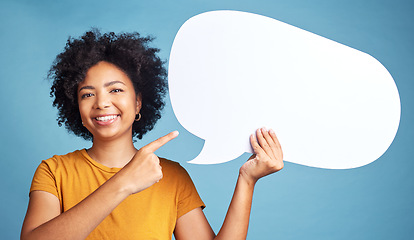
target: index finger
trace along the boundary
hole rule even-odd
[[[257,139],[256,135],[252,134],[251,134],[250,138],[250,142],[253,149],[255,155],[262,154],[264,153],[264,151],[260,145],[259,144],[257,140]]]
[[[171,140],[178,136],[178,131],[174,131],[150,143],[143,147],[145,149],[149,151],[154,152]]]

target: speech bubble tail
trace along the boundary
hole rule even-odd
[[[234,156],[234,150],[232,149],[226,149],[226,151],[223,151],[223,145],[217,146],[213,143],[214,141],[206,141],[203,147],[203,148],[197,157],[192,160],[188,161],[188,163],[197,164],[217,164],[227,162],[235,159],[238,156]],[[217,150],[220,149],[220,151]]]

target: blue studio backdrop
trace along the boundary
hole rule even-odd
[[[99,27],[102,31],[127,32],[134,31],[157,37],[152,45],[161,49],[160,56],[167,61],[174,38],[180,26],[190,17],[210,10],[236,10],[260,14],[282,21],[370,54],[381,62],[392,75],[399,90],[401,101],[401,117],[400,126],[394,141],[388,150],[377,161],[360,168],[344,170],[331,170],[314,168],[286,162],[284,170],[260,180],[255,191],[248,239],[410,239],[414,234],[414,178],[413,170],[414,116],[414,60],[414,2],[407,0],[237,0],[206,0],[145,1],[139,0],[101,1],[0,0],[0,50],[1,112],[0,118],[1,134],[0,143],[2,172],[0,176],[1,239],[18,239],[29,199],[28,195],[32,176],[39,163],[55,154],[64,154],[78,149],[90,147],[91,143],[74,136],[58,126],[56,121],[57,113],[49,96],[50,83],[46,78],[47,72],[56,55],[61,52],[69,36],[79,36],[92,27]],[[207,207],[204,211],[216,233],[220,228],[233,192],[239,168],[247,158],[247,154],[231,162],[215,165],[196,165],[188,164],[202,149],[203,141],[185,130],[177,121],[167,95],[167,104],[163,116],[154,129],[135,145],[139,147],[173,130],[180,130],[180,136],[159,150],[159,155],[179,162],[187,169]]]

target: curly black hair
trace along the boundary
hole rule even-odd
[[[63,52],[58,54],[49,71],[48,78],[53,81],[50,94],[53,99],[54,96],[53,106],[58,108],[58,117],[57,119],[59,126],[65,125],[66,129],[70,132],[87,140],[92,139],[92,134],[83,126],[78,106],[77,93],[78,84],[83,81],[88,70],[99,62],[104,61],[113,64],[126,73],[131,80],[134,86],[136,94],[140,94],[142,98],[141,119],[133,124],[133,137],[138,137],[140,140],[145,133],[153,128],[156,122],[161,116],[161,111],[165,105],[164,99],[167,89],[166,76],[167,76],[163,61],[157,56],[159,49],[147,46],[154,39],[150,37],[141,37],[139,33],[122,33],[117,35],[113,32],[102,34],[96,29],[92,29],[78,39],[69,37]]]

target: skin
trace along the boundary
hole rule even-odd
[[[96,161],[109,167],[123,168],[100,187],[79,203],[68,211],[61,213],[60,204],[57,197],[44,191],[33,191],[30,196],[29,204],[25,220],[22,228],[21,239],[85,239],[114,208],[130,195],[137,193],[149,187],[159,181],[162,177],[162,170],[159,163],[159,158],[153,153],[159,148],[177,136],[178,132],[174,131],[137,150],[134,146],[132,140],[132,124],[141,107],[141,97],[135,93],[132,83],[126,74],[112,64],[105,62],[101,62],[89,69],[85,80],[78,85],[78,95],[79,109],[84,126],[94,135],[93,146],[88,150],[88,154]],[[283,156],[281,147],[273,130],[257,129],[256,134],[251,135],[250,140],[255,153],[240,169],[235,191],[222,227],[216,236],[209,224],[201,208],[197,208],[180,217],[177,221],[174,235],[177,240],[196,239],[246,239],[254,188],[259,179],[283,168]],[[109,115],[117,117],[109,122],[97,121],[96,117]]]

